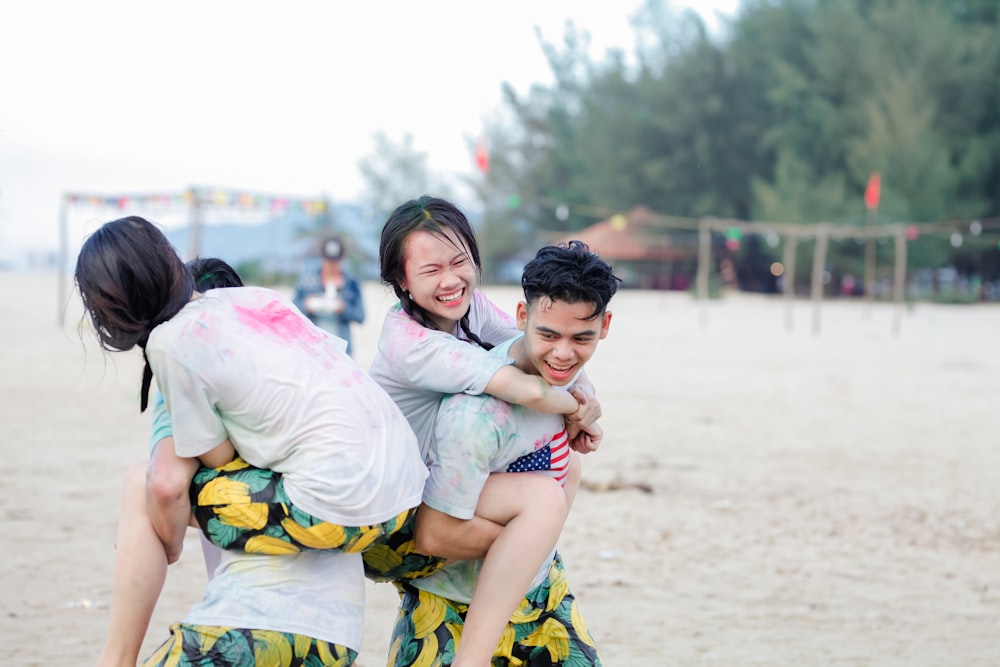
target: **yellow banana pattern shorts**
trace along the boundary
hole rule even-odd
[[[355,663],[357,652],[341,645],[321,641],[302,635],[265,630],[256,630],[176,623],[171,626],[171,637],[163,644],[143,663],[143,667],[201,667],[206,665],[232,667],[349,667]]]
[[[363,552],[386,541],[397,532],[404,531],[411,539],[416,508],[412,508],[383,523],[365,526],[341,526],[323,521],[295,507],[286,494],[281,473],[254,467],[238,457],[226,465],[218,468],[200,468],[194,477],[189,491],[193,513],[201,529],[209,540],[219,548],[260,554],[279,555],[308,550],[335,549],[352,553]]]
[[[372,581],[381,582],[398,582],[427,576],[439,570],[445,563],[444,559],[416,552],[414,539],[415,513],[397,530],[388,535],[385,540],[376,543],[362,553],[365,576]]]
[[[569,590],[561,557],[557,554],[552,563],[547,579],[527,594],[506,627],[492,659],[492,667],[598,667],[602,665],[598,650],[579,611],[575,598]],[[410,583],[397,583],[401,601],[391,643],[388,663],[389,667],[446,667],[452,665],[468,606],[414,588]]]

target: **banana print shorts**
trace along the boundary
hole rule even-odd
[[[357,655],[355,651],[340,645],[321,641],[302,635],[272,631],[176,623],[171,626],[171,637],[142,663],[143,667],[191,667],[207,665],[225,665],[229,667],[347,667],[354,665]]]
[[[414,533],[416,511],[410,517],[399,529],[394,531],[383,540],[367,549],[362,553],[365,575],[368,579],[378,582],[398,582],[427,576],[439,570],[445,563],[444,559],[419,553],[415,550]]]
[[[208,539],[219,548],[262,554],[277,555],[309,550],[335,549],[352,553],[362,552],[377,544],[383,543],[395,533],[408,526],[411,535],[416,508],[412,508],[381,524],[353,527],[330,524],[302,511],[292,504],[285,491],[282,474],[252,466],[238,457],[221,468],[200,468],[194,477],[189,491],[193,513],[200,527]]]
[[[548,579],[527,594],[505,629],[492,660],[493,667],[553,667],[557,666],[600,667],[602,663],[596,646],[579,611],[575,598],[569,590],[561,557],[557,554],[551,565]],[[401,601],[390,645],[389,667],[448,666],[452,664],[468,607],[417,589],[407,583],[398,583]]]

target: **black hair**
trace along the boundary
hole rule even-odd
[[[187,304],[194,291],[194,280],[191,272],[162,232],[150,222],[138,216],[130,216],[108,222],[87,238],[80,251],[75,268],[75,281],[101,347],[113,351],[125,351],[137,346],[143,350],[144,365],[139,408],[144,411],[148,403],[148,394],[153,374],[144,351],[150,334],[155,327],[171,318]]]
[[[204,292],[211,289],[235,287],[243,287],[244,283],[235,269],[223,260],[213,257],[205,258],[197,257],[187,263],[188,268],[192,274],[194,279],[195,291]]]
[[[440,237],[448,242],[453,243],[444,233],[445,228],[453,230],[465,243],[477,274],[481,277],[481,265],[479,251],[473,230],[466,216],[452,203],[440,198],[425,195],[401,204],[391,214],[384,225],[381,233],[379,253],[380,263],[380,278],[384,284],[391,287],[399,300],[404,311],[424,327],[438,329],[428,312],[413,301],[408,292],[401,287],[405,279],[405,244],[410,234],[416,231],[425,231]],[[491,349],[494,345],[481,339],[470,328],[468,311],[459,320],[459,325],[469,339],[485,349]]]
[[[604,314],[611,299],[617,291],[622,280],[615,275],[612,267],[589,249],[588,244],[573,239],[570,243],[543,247],[524,268],[521,282],[527,304],[531,305],[538,298],[545,297],[571,304],[586,303],[594,305],[588,320],[596,319]]]

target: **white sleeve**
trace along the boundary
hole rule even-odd
[[[158,386],[163,395],[166,409],[172,420],[175,449],[178,456],[190,458],[198,457],[214,448],[229,436],[215,406],[216,400],[209,382],[181,358],[153,345],[147,345],[147,355]]]
[[[428,329],[401,313],[398,317],[388,318],[379,348],[397,377],[406,378],[408,384],[425,390],[448,394],[464,393],[481,394],[498,369],[513,362],[506,357],[493,354],[482,348],[444,332]]]

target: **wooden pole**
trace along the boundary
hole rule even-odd
[[[817,335],[820,331],[820,313],[823,291],[823,284],[822,279],[824,271],[828,242],[828,231],[826,223],[821,223],[817,226],[812,272],[811,297],[813,305],[813,333]]]
[[[783,278],[782,284],[785,307],[785,318],[786,328],[789,332],[793,330],[793,310],[795,291],[796,252],[798,239],[796,235],[790,234],[785,236],[785,241],[783,262],[784,270],[782,274]]]
[[[702,218],[699,222],[699,251],[696,278],[697,297],[701,303],[701,322],[703,326],[707,323],[707,303],[709,296],[709,273],[711,258],[711,230],[708,220]]]
[[[68,234],[68,197],[64,195],[60,204],[59,223],[58,283],[57,289],[58,325],[64,327],[68,299],[67,280],[67,269],[69,249]]]
[[[205,202],[202,200],[200,191],[193,186],[190,190],[189,233],[189,247],[187,260],[191,260],[199,256],[201,248],[201,238],[203,222],[203,206]]]
[[[894,279],[894,296],[895,308],[892,331],[895,336],[900,333],[902,315],[904,306],[907,259],[907,241],[905,227],[899,224],[895,233],[895,256]]]
[[[710,255],[711,245],[711,232],[709,224],[707,220],[703,219],[699,221],[699,250],[696,277],[697,296],[699,300],[707,300],[709,295],[709,266],[711,259]]]
[[[865,244],[864,271],[864,298],[866,306],[865,311],[866,315],[870,313],[871,305],[874,300],[875,284],[876,262],[876,237],[875,232],[877,220],[877,208],[868,208]]]

